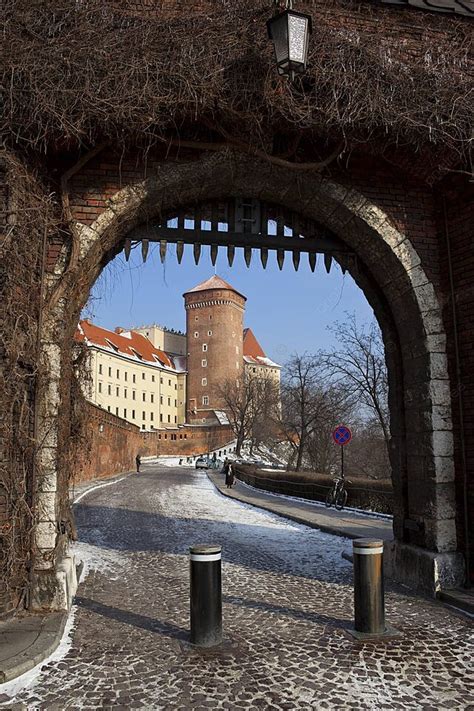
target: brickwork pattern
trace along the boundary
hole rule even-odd
[[[210,410],[226,410],[225,402],[219,392],[219,388],[223,386],[228,379],[241,379],[243,374],[243,323],[245,299],[235,292],[228,290],[208,290],[185,294],[187,340],[187,420],[197,422],[214,417]],[[203,402],[206,396],[209,403]]]

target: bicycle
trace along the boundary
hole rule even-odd
[[[349,484],[351,482],[343,477],[335,477],[333,486],[328,493],[326,497],[325,504],[328,508],[334,505],[337,510],[342,510],[347,503],[348,493],[345,487],[346,480]]]

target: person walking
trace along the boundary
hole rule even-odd
[[[136,470],[138,474],[140,470],[141,460],[140,454],[137,454],[136,457],[135,462],[136,460]]]
[[[226,485],[229,489],[233,487],[234,483],[234,474],[232,465],[229,462],[228,466],[228,470],[226,476]]]

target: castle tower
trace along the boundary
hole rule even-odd
[[[201,423],[218,423],[219,417],[215,413],[225,410],[225,404],[219,394],[219,388],[228,380],[240,381],[243,376],[243,321],[246,298],[218,276],[213,276],[184,294],[186,315],[187,355],[187,395],[186,416],[188,422]]]

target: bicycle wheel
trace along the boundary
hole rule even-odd
[[[335,508],[338,510],[342,510],[346,504],[347,500],[348,494],[347,490],[345,488],[341,488],[338,492],[336,496],[335,504]]]
[[[328,508],[332,506],[334,502],[334,489],[332,488],[328,493],[325,500],[325,504]]]

